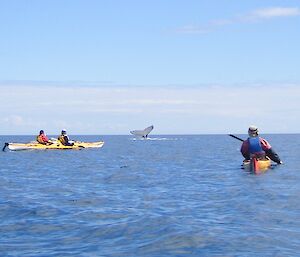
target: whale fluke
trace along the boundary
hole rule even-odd
[[[130,133],[136,136],[143,137],[143,138],[147,138],[148,134],[153,130],[154,126],[152,125],[148,127],[143,130],[136,130],[130,131]]]

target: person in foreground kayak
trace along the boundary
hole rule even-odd
[[[258,128],[253,125],[249,127],[248,131],[248,135],[249,135],[248,139],[243,142],[241,148],[241,152],[245,159],[249,160],[251,156],[255,155],[259,158],[263,158],[266,156],[270,158],[270,159],[278,164],[282,164],[282,162],[278,155],[272,148],[268,141],[258,136],[259,135]]]
[[[74,145],[74,141],[69,140],[69,138],[65,129],[64,128],[61,132],[61,134],[58,138],[58,139],[63,145],[68,146],[72,146]]]
[[[36,139],[38,143],[45,145],[52,144],[52,142],[50,142],[48,138],[44,132],[43,130],[40,130],[39,134]]]

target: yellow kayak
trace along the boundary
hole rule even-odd
[[[14,151],[21,150],[45,150],[50,149],[57,150],[74,149],[93,148],[100,148],[104,145],[104,141],[92,142],[85,142],[75,141],[73,146],[66,146],[62,144],[58,141],[52,141],[52,144],[49,144],[45,145],[41,144],[36,141],[32,141],[34,142],[26,143],[5,143],[5,145],[3,148],[4,151],[6,147],[10,150]]]
[[[250,159],[252,160],[244,160],[243,162],[243,166],[245,170],[252,172],[256,174],[259,174],[264,172],[268,170],[271,166],[271,161],[267,156],[266,159],[258,159],[254,157]]]

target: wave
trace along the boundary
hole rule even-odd
[[[150,137],[146,138],[131,138],[131,140],[136,141],[174,141],[182,139],[180,138],[168,138],[164,137],[154,138],[155,137],[151,138]]]

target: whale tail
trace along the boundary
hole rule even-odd
[[[136,136],[143,137],[143,138],[147,138],[149,133],[153,130],[154,126],[152,125],[148,127],[143,130],[136,130],[130,131],[130,133]]]

